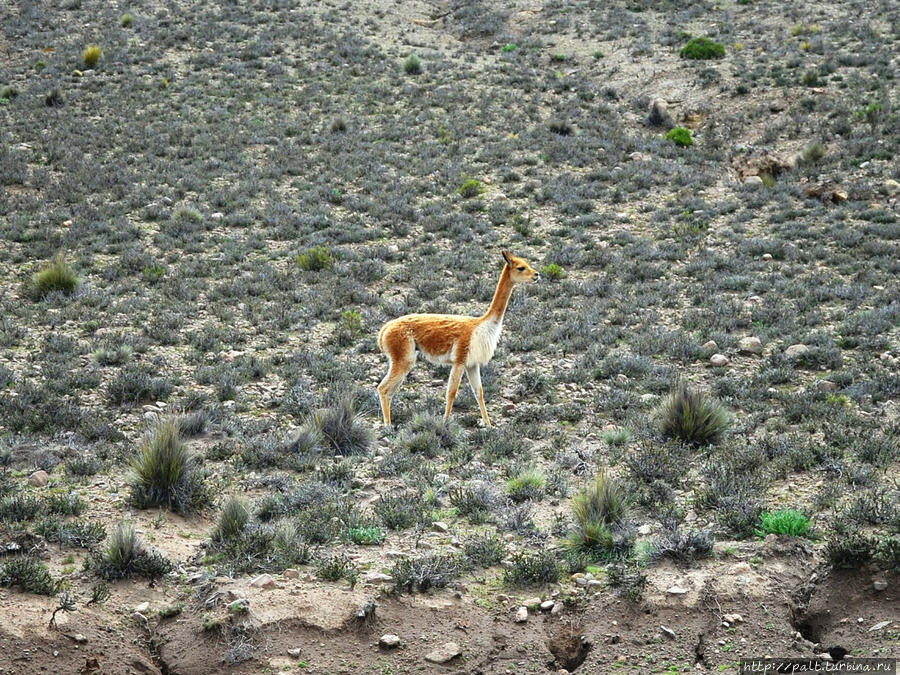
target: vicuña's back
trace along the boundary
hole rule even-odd
[[[378,387],[385,425],[390,425],[390,404],[393,396],[415,364],[417,352],[421,351],[428,360],[440,365],[450,365],[452,369],[448,383],[445,418],[449,417],[464,369],[473,392],[478,399],[482,416],[487,427],[491,426],[486,410],[480,376],[480,366],[490,361],[498,344],[504,316],[514,284],[536,281],[540,275],[524,260],[504,251],[503,255],[505,262],[492,303],[485,314],[479,317],[444,314],[413,314],[402,316],[385,324],[378,335],[378,346],[389,359],[389,371]]]

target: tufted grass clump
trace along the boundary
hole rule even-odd
[[[312,418],[313,425],[319,434],[325,446],[337,454],[346,456],[364,454],[368,452],[374,441],[372,432],[364,419],[363,415],[358,409],[352,392],[343,392],[336,395],[330,405],[315,412]]]
[[[460,429],[454,421],[445,421],[442,415],[423,413],[417,413],[399,435],[397,439],[396,447],[401,450],[431,458],[446,456],[460,444]]]
[[[565,277],[566,275],[564,268],[557,264],[551,263],[541,268],[540,272],[542,276],[552,281],[556,281]]]
[[[661,405],[657,412],[660,431],[665,438],[675,438],[688,445],[695,446],[706,446],[714,444],[722,438],[728,429],[730,420],[726,409],[716,400],[699,391],[682,384],[677,387]]]
[[[800,537],[806,535],[810,528],[810,520],[801,512],[794,509],[782,509],[772,512],[763,512],[760,516],[760,525],[755,532],[757,536],[763,537],[769,534],[781,534]]]
[[[534,500],[540,500],[543,496],[546,488],[547,478],[543,471],[537,468],[529,467],[518,472],[506,482],[507,493],[512,500],[517,503]]]
[[[404,71],[410,75],[416,75],[422,73],[422,66],[420,57],[414,53],[411,53],[404,62]]]
[[[173,509],[182,514],[189,513],[210,503],[211,497],[198,462],[181,439],[176,418],[166,418],[157,423],[144,438],[137,457],[131,462],[134,475],[131,487],[131,502],[140,509],[161,506]]]
[[[324,246],[316,246],[302,252],[296,256],[295,261],[300,269],[306,271],[320,271],[329,269],[333,266],[334,258],[332,254],[328,248]]]
[[[126,28],[130,28],[133,24],[134,20],[133,16],[129,13],[124,13],[120,18],[120,23],[121,27]]]
[[[119,523],[108,539],[106,546],[89,560],[87,564],[97,575],[106,580],[113,580],[138,576],[155,581],[174,569],[173,563],[162,554],[147,549],[131,523],[123,521]]]
[[[57,291],[70,296],[77,288],[79,284],[78,277],[65,261],[64,256],[60,253],[42,269],[33,275],[31,281],[31,287],[32,295],[38,299],[42,299],[52,292]]]
[[[723,44],[712,40],[706,37],[698,37],[690,39],[680,50],[680,57],[697,60],[719,59],[725,57],[725,48]]]
[[[683,147],[688,147],[694,144],[690,130],[684,127],[675,127],[665,134],[665,138],[673,142],[677,145]]]
[[[602,471],[596,475],[594,481],[576,494],[572,500],[572,508],[575,519],[575,527],[569,534],[567,542],[570,549],[601,557],[615,557],[615,553],[624,543],[621,536],[616,536],[616,532],[625,524],[629,508],[629,504],[626,493],[619,483]]]
[[[470,178],[465,180],[461,186],[457,190],[458,194],[464,199],[468,199],[476,197],[484,193],[485,189],[484,184],[479,180],[474,178]]]
[[[235,496],[230,496],[222,507],[216,527],[211,537],[214,542],[223,543],[236,540],[241,536],[250,520],[250,513],[245,501]]]
[[[83,63],[86,68],[95,68],[103,54],[101,48],[95,44],[91,44],[82,52],[82,59]]]

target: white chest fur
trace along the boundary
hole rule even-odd
[[[471,341],[466,361],[466,366],[483,365],[490,361],[495,351],[499,341],[502,327],[502,321],[487,321],[478,325],[473,332]]]

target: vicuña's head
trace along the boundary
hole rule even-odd
[[[525,283],[538,281],[541,275],[534,269],[525,260],[506,251],[501,251],[510,272],[510,277],[513,283]]]

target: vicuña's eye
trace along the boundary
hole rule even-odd
[[[523,266],[521,266],[517,268],[519,269],[517,270],[521,271],[525,271],[526,268]]]

